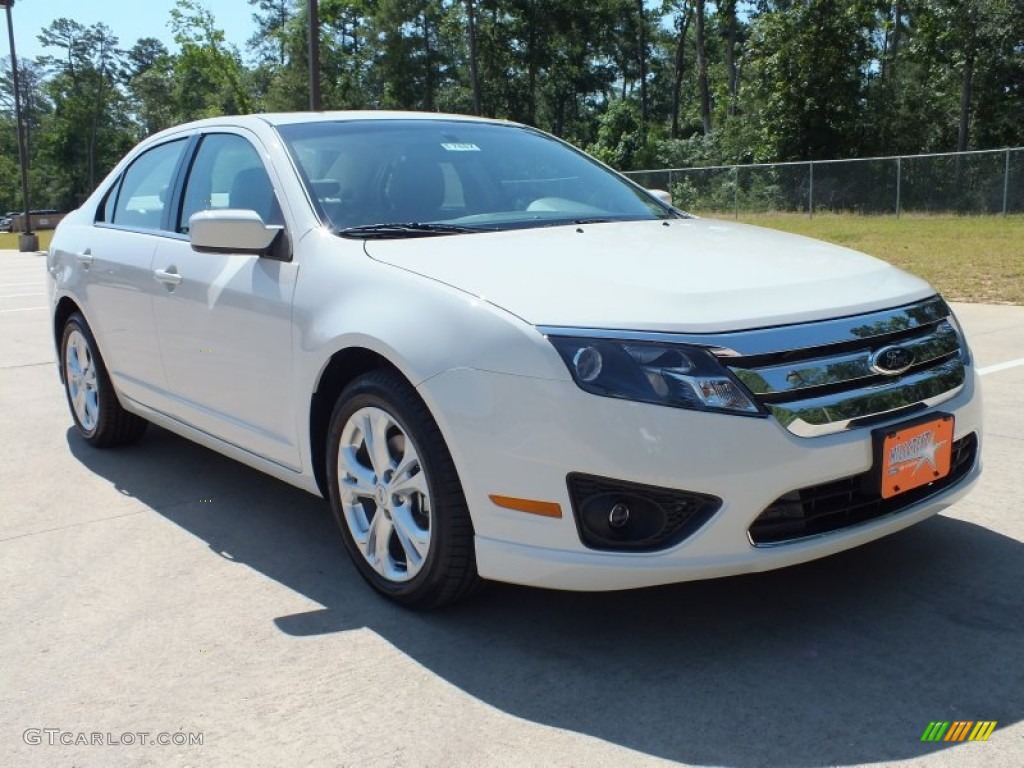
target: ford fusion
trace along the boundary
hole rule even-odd
[[[49,289],[60,376],[80,438],[99,449],[132,443],[153,423],[329,500],[347,549],[364,579],[382,594],[409,606],[434,607],[465,597],[484,579],[571,590],[614,590],[752,572],[796,564],[863,544],[921,521],[958,500],[980,473],[981,404],[969,350],[951,309],[928,284],[871,257],[805,238],[687,215],[570,146],[528,126],[465,117],[375,112],[226,117],[182,125],[150,137],[129,153],[83,205],[60,223],[48,254]]]

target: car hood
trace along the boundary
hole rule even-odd
[[[773,230],[706,219],[674,219],[667,222],[655,221],[560,226],[494,233],[368,241],[365,248],[371,258],[451,285],[500,307],[535,325],[703,333],[809,321],[873,311],[922,299],[935,293],[927,283],[879,260],[845,248]]]

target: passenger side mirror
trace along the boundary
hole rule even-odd
[[[647,189],[646,191],[671,207],[673,204],[673,199],[671,193],[665,190],[659,189]]]
[[[284,228],[280,226],[266,225],[260,215],[254,210],[232,209],[212,209],[195,212],[189,219],[189,237],[192,248],[199,252],[222,253],[238,253],[268,255]]]

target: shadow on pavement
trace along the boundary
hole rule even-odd
[[[211,556],[229,556],[326,607],[318,611],[266,619],[291,636],[308,636],[367,627],[441,677],[485,703],[529,721],[583,733],[656,756],[698,764],[807,766],[895,761],[945,749],[953,745],[918,741],[930,720],[997,720],[1002,729],[1024,716],[1022,632],[1024,625],[1024,544],[975,525],[940,516],[880,542],[815,563],[771,573],[622,593],[576,594],[494,585],[470,602],[445,611],[419,615],[390,605],[366,587],[348,560],[326,503],[155,427],[137,447],[115,452],[94,451],[68,430],[70,451],[87,467],[210,545]],[[958,749],[985,750],[985,744],[964,744]]]

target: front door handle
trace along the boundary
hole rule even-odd
[[[84,252],[75,255],[75,258],[84,268],[88,269],[92,264],[94,259],[91,253],[91,249],[86,248]]]
[[[167,270],[154,270],[154,279],[157,281],[169,286],[174,286],[179,285],[182,281],[182,276],[176,272],[176,267],[172,266]]]

